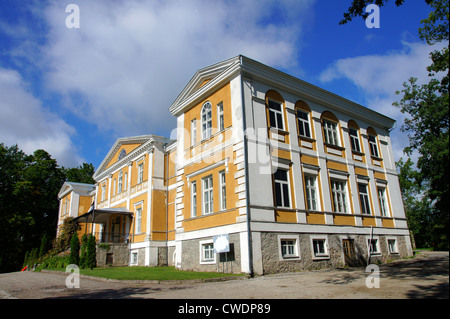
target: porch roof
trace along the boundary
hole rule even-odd
[[[87,212],[73,219],[74,222],[97,223],[106,223],[112,215],[121,215],[128,216],[131,220],[133,217],[133,212],[130,211],[123,207],[118,208],[95,209],[91,209]],[[80,220],[84,219],[84,221]]]

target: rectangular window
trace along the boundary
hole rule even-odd
[[[102,190],[101,201],[104,201],[105,200],[106,190],[106,184],[103,184],[102,186]]]
[[[378,239],[371,239],[373,240],[368,239],[368,247],[369,249],[371,254],[380,254],[379,248],[378,245]]]
[[[386,197],[386,193],[385,188],[379,187],[378,188],[378,195],[381,213],[382,216],[385,217],[390,217],[389,210],[389,208]]]
[[[313,250],[314,257],[321,258],[327,258],[329,257],[328,253],[327,242],[326,238],[312,238],[312,242]]]
[[[128,174],[126,171],[125,176],[123,188],[125,190],[127,190],[128,178]]]
[[[221,101],[217,106],[218,121],[217,125],[218,129],[218,131],[220,131],[224,130],[224,117],[223,108],[223,104]]]
[[[396,239],[388,239],[388,243],[389,253],[397,254],[398,252],[397,244]]]
[[[115,195],[116,189],[116,178],[115,180],[114,178],[113,183],[112,195]]]
[[[362,152],[361,151],[359,140],[358,132],[356,129],[350,128],[349,127],[349,132],[351,144],[352,151],[358,152]]]
[[[138,252],[132,252],[131,255],[131,265],[137,265],[138,263]]]
[[[142,232],[141,224],[142,216],[142,208],[137,208],[136,211],[136,234],[138,234]]]
[[[206,262],[210,262],[215,260],[214,251],[214,247],[213,243],[202,244],[202,261]]]
[[[119,172],[118,183],[118,194],[122,193],[123,185],[123,172],[121,171]]]
[[[318,200],[316,182],[317,179],[316,176],[309,175],[305,175],[306,194],[307,200],[307,209],[310,210],[318,210]]]
[[[344,213],[348,213],[347,206],[346,183],[347,182],[335,180],[331,180],[332,191],[333,203],[334,212]]]
[[[203,214],[208,214],[213,213],[213,180],[211,175],[207,177],[206,177],[202,180],[203,184],[203,189],[202,191],[203,195],[202,200]]]
[[[220,210],[226,210],[227,205],[226,204],[226,182],[225,171],[221,171],[220,173],[219,171],[219,186],[220,204]]]
[[[337,123],[324,120],[323,123],[323,127],[324,133],[325,143],[336,146],[340,146],[339,140],[338,136]]]
[[[270,100],[268,101],[269,115],[269,121],[270,127],[273,127],[282,130],[284,130],[283,122],[282,105],[281,103]]]
[[[191,146],[195,145],[196,143],[197,127],[196,123],[196,119],[193,119],[191,122]]]
[[[297,110],[297,119],[298,123],[299,135],[304,137],[311,138],[310,124],[309,121],[309,114],[306,112],[299,110]]]
[[[196,183],[195,181],[191,183],[191,217],[193,217],[197,216],[197,190]]]
[[[137,183],[139,184],[143,182],[143,171],[144,167],[142,162],[141,164],[138,165],[138,181]]]
[[[288,176],[288,170],[278,169],[274,174],[275,197],[276,201],[276,206],[279,207],[290,207],[289,181]]]
[[[285,258],[289,258],[298,257],[297,248],[296,246],[297,244],[295,239],[284,239],[282,240],[281,241],[281,245],[282,257]]]
[[[375,157],[379,158],[379,154],[377,144],[376,137],[372,135],[369,135],[368,138],[370,147],[371,155]]]
[[[367,185],[363,184],[358,184],[358,185],[360,200],[362,214],[366,214],[370,215],[371,214],[370,207],[368,190]]]

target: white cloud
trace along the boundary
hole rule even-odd
[[[397,121],[396,128],[391,134],[391,139],[393,144],[394,154],[396,160],[403,156],[403,149],[409,145],[409,140],[406,134],[400,131],[406,115],[401,113],[399,108],[392,107],[392,103],[401,99],[403,94],[395,95],[395,92],[403,90],[403,83],[407,81],[410,77],[414,77],[418,79],[418,83],[426,83],[428,80],[428,72],[426,68],[432,63],[429,57],[430,52],[437,49],[441,49],[443,45],[439,44],[431,47],[425,43],[412,43],[403,41],[403,50],[388,52],[383,55],[371,55],[340,59],[335,62],[320,74],[320,80],[324,83],[339,79],[347,79],[363,91],[366,97],[365,106],[392,118]]]
[[[299,1],[287,0],[281,1],[257,0],[211,1],[203,0],[181,1],[122,0],[114,1],[80,1],[76,2],[80,9],[80,29],[68,29],[65,25],[67,3],[53,0],[45,12],[45,18],[49,25],[49,32],[46,43],[42,50],[44,56],[46,81],[49,88],[66,96],[66,106],[78,116],[103,128],[114,129],[115,133],[126,136],[141,133],[153,133],[161,134],[176,126],[168,108],[186,83],[198,68],[241,54],[245,55],[276,67],[292,67],[297,58],[297,47],[301,34],[302,21],[309,19],[308,14],[312,9],[312,0]],[[275,20],[273,16],[274,12],[279,15]]]
[[[38,149],[45,149],[53,158],[57,159],[59,165],[69,167],[78,165],[84,161],[77,155],[76,150],[71,140],[71,136],[75,133],[74,129],[61,118],[45,109],[39,100],[32,95],[28,90],[21,76],[17,71],[8,69],[0,68],[0,115],[0,142],[8,146],[16,144],[27,154],[31,154]]]

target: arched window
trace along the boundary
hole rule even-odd
[[[120,160],[126,156],[126,152],[125,149],[122,149],[120,153],[119,154],[118,160]]]
[[[381,157],[379,152],[377,138],[377,134],[375,130],[371,127],[370,126],[367,130],[369,144],[370,148],[371,156],[378,158],[380,158]]]
[[[283,113],[284,113],[283,107],[284,101],[283,97],[275,90],[269,90],[266,94],[266,100],[268,111],[268,126],[271,128],[275,128],[281,130],[286,130],[283,119],[284,117]]]
[[[212,109],[211,104],[210,102],[206,102],[203,106],[201,112],[202,132],[202,138],[203,140],[208,138],[211,137],[212,131]]]
[[[324,138],[324,140],[326,144],[340,147],[341,146],[340,137],[339,126],[339,122],[336,116],[330,112],[329,111],[325,111],[322,115],[322,123]]]
[[[348,123],[348,128],[350,140],[351,148],[353,152],[362,153],[363,153],[362,146],[361,148],[360,138],[359,127],[355,121],[351,120]]]
[[[297,101],[295,105],[296,114],[298,130],[298,135],[302,137],[311,138],[312,138],[312,134],[310,120],[310,115],[311,111],[308,105],[303,101]]]

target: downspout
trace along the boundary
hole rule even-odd
[[[166,154],[166,161],[165,176],[166,190],[165,199],[166,203],[165,207],[166,211],[166,266],[170,265],[168,263],[168,191],[169,173],[169,169],[168,164],[169,155],[167,151],[167,142],[165,146],[164,145],[164,150]]]
[[[241,81],[241,95],[242,103],[243,125],[243,136],[244,158],[244,165],[246,188],[246,199],[247,219],[248,249],[249,271],[250,277],[254,277],[253,262],[252,236],[251,233],[251,220],[249,203],[250,203],[249,183],[248,166],[248,152],[246,126],[246,114],[245,110],[244,87],[242,73],[240,71]],[[243,64],[243,58],[241,54],[240,59],[241,71]]]
[[[367,265],[369,265],[371,257],[372,252],[372,248],[373,232],[373,227],[372,225],[370,226],[371,228],[370,240],[369,244]]]

